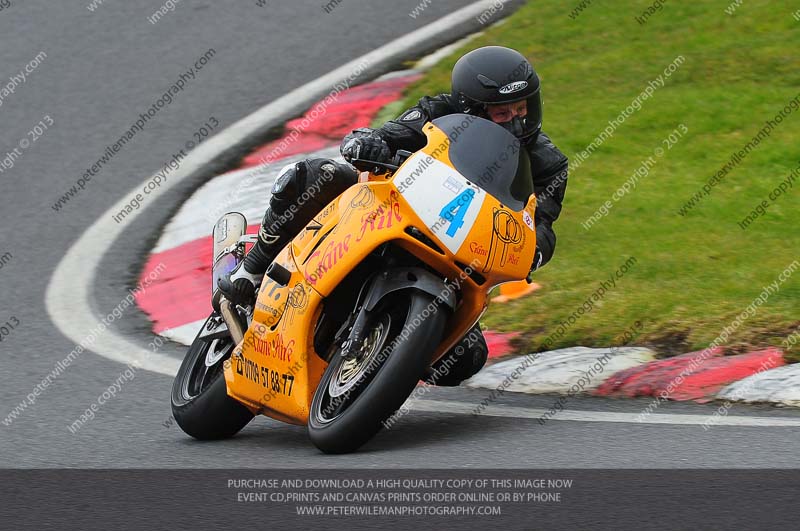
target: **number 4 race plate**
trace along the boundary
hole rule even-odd
[[[471,183],[454,169],[424,153],[418,152],[407,161],[394,180],[398,190],[426,225],[451,252],[456,254],[475,223],[486,196],[486,192]]]

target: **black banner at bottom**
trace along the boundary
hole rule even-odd
[[[234,528],[239,525],[267,529],[294,527],[301,529],[408,529],[421,527],[441,529],[488,529],[501,525],[504,531],[512,529],[771,529],[797,528],[800,493],[800,472],[793,470],[467,470],[292,470],[177,470],[0,470],[1,520],[3,529],[203,529]]]

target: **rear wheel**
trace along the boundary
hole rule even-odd
[[[222,439],[233,436],[245,426],[254,416],[245,406],[228,396],[224,374],[224,369],[235,347],[232,338],[224,330],[212,336],[203,337],[208,327],[218,322],[219,316],[212,314],[189,348],[173,383],[171,398],[172,412],[176,421],[185,433],[200,440]]]
[[[308,423],[309,437],[319,449],[327,453],[344,453],[356,450],[376,434],[386,419],[400,407],[412,392],[429,361],[431,353],[441,342],[447,317],[446,312],[436,305],[432,296],[416,290],[405,290],[383,301],[372,313],[364,346],[358,354],[345,359],[338,348],[333,354],[313,398]]]

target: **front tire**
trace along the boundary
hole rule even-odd
[[[232,437],[255,417],[245,406],[227,395],[226,382],[224,376],[224,369],[235,346],[231,337],[227,335],[213,339],[200,338],[210,320],[218,318],[216,314],[212,314],[190,346],[173,383],[171,397],[171,405],[174,418],[184,432],[198,440],[212,440]]]
[[[334,352],[313,397],[308,423],[308,430],[311,441],[323,452],[336,454],[354,451],[368,441],[380,430],[382,423],[399,408],[413,391],[430,360],[431,352],[441,343],[448,313],[436,303],[431,295],[415,290],[407,290],[383,301],[374,311],[369,326],[365,347],[359,355],[352,359],[342,358],[339,348]],[[401,337],[405,330],[409,331],[406,338]]]

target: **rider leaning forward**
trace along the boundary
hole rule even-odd
[[[554,252],[556,237],[552,227],[560,213],[567,184],[568,162],[563,154],[541,130],[542,108],[539,78],[529,61],[517,51],[500,46],[488,46],[471,51],[459,59],[453,68],[451,94],[420,98],[418,104],[377,129],[359,128],[345,137],[339,150],[347,162],[359,159],[388,163],[397,150],[418,151],[428,142],[422,127],[429,121],[448,114],[463,113],[489,119],[504,127],[519,139],[530,158],[531,177],[537,200],[535,215],[536,233],[536,253],[530,271],[538,269],[550,260]],[[252,305],[267,268],[283,247],[291,240],[329,203],[358,181],[358,171],[349,164],[321,158],[301,161],[284,169],[275,182],[256,242],[241,264],[230,276],[219,281],[219,288],[228,299],[238,304]],[[460,358],[447,375],[433,382],[442,385],[454,385],[478,372],[486,362],[488,350],[478,324],[445,356],[459,352]],[[301,203],[297,200],[306,190],[317,190],[309,200]]]

